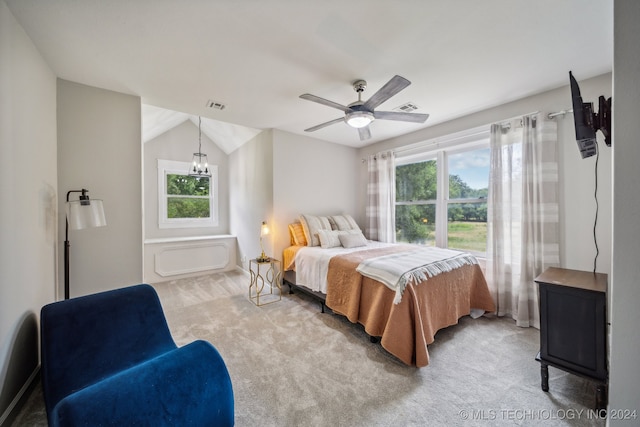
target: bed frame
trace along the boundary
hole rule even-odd
[[[283,284],[289,286],[289,294],[294,294],[294,289],[308,295],[313,299],[320,303],[321,307],[321,312],[325,314],[326,300],[326,295],[320,292],[313,291],[308,288],[296,284],[296,275],[295,271],[289,270],[284,272],[283,280]],[[380,337],[377,337],[368,335],[370,342],[375,343],[380,342]]]
[[[325,309],[326,295],[322,293],[313,291],[310,289],[296,284],[296,271],[289,270],[284,272],[283,279],[283,283],[289,286],[289,294],[294,294],[294,289],[308,295],[314,299],[321,304],[321,312],[325,314]]]

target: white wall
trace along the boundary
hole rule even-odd
[[[593,230],[595,214],[595,203],[593,195],[595,186],[595,158],[581,159],[575,140],[575,134],[572,114],[557,118],[560,167],[561,227],[561,265],[566,268],[591,271],[596,251],[593,239]],[[571,109],[571,101],[567,69],[567,86],[493,108],[454,120],[429,127],[417,132],[366,147],[359,151],[359,157],[365,158],[369,155],[387,149],[397,148],[485,125],[536,111],[547,113]],[[598,196],[599,208],[597,230],[597,240],[600,253],[597,260],[597,271],[609,274],[611,270],[611,215],[612,197],[611,184],[612,171],[611,162],[612,150],[604,144],[601,134],[597,133],[601,155],[598,164]],[[611,96],[612,90],[611,73],[586,80],[580,80],[580,70],[573,70],[574,75],[578,79],[584,101],[597,103],[599,95]],[[359,178],[358,206],[360,212],[365,212],[367,172],[363,169]]]
[[[278,130],[269,130],[263,132],[251,141],[232,153],[229,158],[230,184],[230,232],[238,237],[238,260],[243,269],[248,270],[248,261],[261,253],[259,238],[261,221],[267,220],[271,233],[263,239],[266,254],[282,260],[282,251],[290,244],[288,224],[295,222],[301,213],[326,214],[349,213],[356,216],[356,185],[359,169],[363,167],[356,155],[356,149]]]
[[[91,198],[103,200],[107,223],[107,227],[69,231],[70,251],[70,297],[78,296],[140,283],[142,279],[142,205],[141,112],[140,99],[137,97],[91,87],[59,79],[57,97],[58,149],[58,208],[61,213],[58,220],[60,246],[59,261],[62,266],[65,225],[64,205],[67,191],[87,189]],[[63,268],[59,269],[59,284],[63,286]],[[71,199],[77,198],[77,194],[72,194]]]
[[[202,152],[207,154],[210,165],[218,165],[218,183],[219,225],[216,227],[159,229],[158,224],[158,196],[157,159],[191,162],[193,152],[197,152],[198,146],[198,127],[188,120],[143,144],[144,172],[144,233],[145,239],[168,237],[178,237],[223,234],[229,234],[229,203],[228,156],[211,140],[206,135],[202,134]]]
[[[273,132],[269,130],[261,133],[229,155],[229,192],[230,214],[230,232],[237,237],[237,260],[243,269],[248,270],[249,259],[259,256],[261,252],[259,239],[262,220],[273,223],[273,190],[274,186],[273,175]],[[265,251],[269,256],[273,256],[273,238],[269,236],[264,239]]]
[[[360,227],[364,230],[364,224],[358,215],[357,194],[360,189],[357,185],[360,170],[367,168],[361,162],[356,149],[282,131],[274,131],[273,170],[273,192],[275,233],[274,252],[281,259],[283,249],[289,245],[288,224],[297,220],[300,214],[310,214],[325,215],[345,213],[353,215],[359,223]]]
[[[57,167],[56,162],[56,79],[53,73],[4,3],[0,1],[0,110],[0,426],[6,420],[17,395],[38,365],[38,326],[40,307],[55,300],[56,264]]]
[[[640,341],[638,337],[640,290],[640,132],[640,87],[637,80],[640,75],[640,58],[637,53],[640,42],[640,3],[635,0],[614,0],[614,66],[613,161],[614,189],[613,258],[612,275],[610,279],[611,329],[610,354],[610,386],[609,409],[634,411],[640,417]],[[609,425],[639,425],[637,419],[611,420]]]
[[[234,269],[237,263],[235,238],[229,236],[229,178],[227,154],[204,134],[202,136],[202,151],[208,155],[209,164],[217,166],[218,170],[217,200],[218,204],[218,225],[213,227],[175,228],[159,228],[158,205],[158,177],[157,160],[168,160],[190,162],[194,151],[198,149],[198,125],[188,120],[143,144],[144,174],[143,182],[144,212],[144,282],[152,283]]]

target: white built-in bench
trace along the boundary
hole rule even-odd
[[[236,236],[230,235],[209,235],[205,236],[179,237],[145,239],[144,244],[144,281],[150,283],[159,282],[184,277],[189,277],[213,272],[234,270],[236,266]]]

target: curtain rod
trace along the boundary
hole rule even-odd
[[[550,119],[552,119],[558,116],[562,115],[563,117],[568,113],[573,113],[573,109],[566,109],[568,110],[563,110],[556,112],[550,113],[546,116]]]
[[[522,119],[522,117],[529,116],[535,116],[540,113],[539,109],[538,111],[536,111],[511,117],[494,123],[488,124],[489,128],[492,124],[498,124],[504,127],[505,126],[509,127],[514,120]]]

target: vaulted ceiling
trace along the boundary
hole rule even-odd
[[[273,128],[355,147],[387,139],[497,105],[568,84],[568,70],[581,80],[611,71],[613,50],[613,1],[555,0],[518,1],[514,0],[208,0],[117,0],[4,0],[58,77],[97,87],[140,96],[145,106],[145,139],[168,126],[158,117],[179,122],[203,116],[203,131],[228,153],[263,129]],[[362,78],[369,84],[363,95],[364,101],[397,73],[413,83],[377,108],[390,111],[409,101],[420,108],[415,112],[431,114],[425,124],[375,120],[371,125],[372,139],[361,142],[356,130],[341,122],[308,134],[303,129],[343,116],[339,110],[300,99],[299,95],[309,93],[346,105],[358,99],[351,83]],[[210,102],[224,105],[223,109],[209,107]]]

